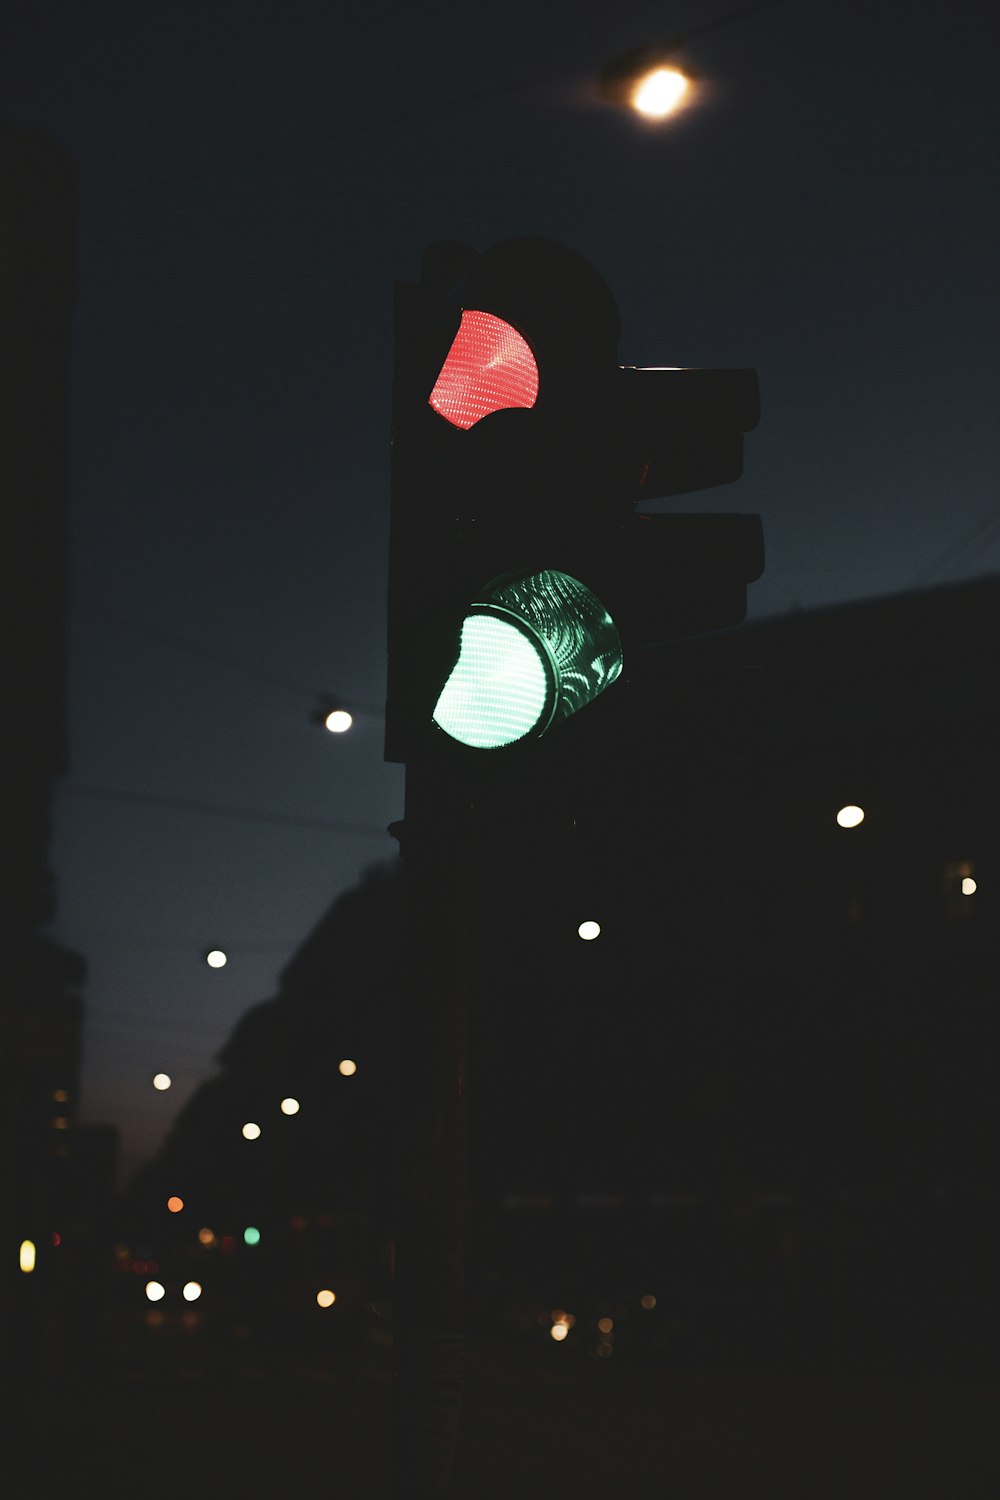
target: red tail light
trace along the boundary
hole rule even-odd
[[[491,314],[475,310],[464,310],[458,330],[429,398],[431,406],[449,422],[462,429],[468,429],[484,417],[501,409],[534,406],[538,392],[538,369],[533,353],[523,336],[510,324]]]

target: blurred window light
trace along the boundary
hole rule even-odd
[[[227,962],[227,956],[223,951],[216,949],[212,949],[206,955],[206,963],[213,968],[222,968]]]
[[[145,1294],[148,1300],[152,1302],[157,1302],[163,1299],[165,1295],[165,1289],[163,1285],[157,1281],[152,1280],[146,1283],[145,1290]]]
[[[242,1127],[242,1134],[245,1139],[250,1140],[255,1140],[259,1138],[261,1134],[261,1130],[258,1124],[251,1122],[246,1122]]]
[[[245,1244],[249,1246],[254,1246],[258,1244],[261,1237],[260,1230],[254,1226],[248,1226],[244,1229],[243,1236]]]
[[[346,1076],[351,1076],[355,1074],[357,1070],[357,1065],[352,1059],[344,1059],[339,1062],[338,1068],[341,1075]]]
[[[676,67],[661,66],[651,70],[638,80],[631,98],[632,107],[639,113],[651,119],[663,119],[678,108],[689,92],[691,80]]]
[[[296,1115],[300,1109],[299,1101],[291,1097],[287,1097],[281,1100],[280,1107],[282,1113],[288,1116]]]
[[[601,929],[600,924],[593,920],[585,920],[579,926],[577,930],[580,938],[585,941],[591,941],[595,939],[600,935]]]
[[[865,815],[863,809],[855,805],[845,805],[837,812],[836,819],[839,826],[845,828],[852,828],[858,826],[863,820]]]
[[[316,1293],[317,1304],[322,1308],[326,1308],[332,1306],[336,1300],[335,1292],[329,1289],[322,1289]]]
[[[166,1206],[171,1213],[178,1213],[183,1210],[184,1204],[183,1199],[175,1194],[168,1198]]]
[[[152,1079],[152,1086],[159,1091],[164,1091],[170,1088],[172,1083],[171,1077],[167,1074],[162,1072],[157,1072]]]
[[[196,1281],[192,1280],[187,1282],[183,1288],[182,1294],[185,1300],[189,1302],[195,1301],[202,1295],[202,1286]]]
[[[35,1271],[36,1259],[36,1248],[34,1242],[28,1238],[20,1242],[19,1253],[19,1267],[22,1272],[29,1273]]]
[[[341,709],[330,711],[324,721],[326,729],[332,733],[343,733],[350,729],[353,723],[353,717],[348,711]]]

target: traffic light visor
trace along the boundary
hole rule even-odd
[[[462,624],[459,655],[434,709],[433,720],[450,738],[475,749],[497,749],[545,733],[550,726],[590,702],[621,674],[622,659],[619,635],[604,606],[586,586],[565,574],[547,570],[521,577],[486,592],[484,599],[472,605]]]
[[[534,354],[524,337],[511,324],[492,314],[477,310],[464,310],[459,328],[429,397],[430,405],[451,424],[466,430],[492,412],[509,408],[531,408],[538,396],[538,369]]]

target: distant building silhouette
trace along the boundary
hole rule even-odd
[[[1000,725],[992,670],[1000,620],[1000,579],[788,616],[646,655],[623,690],[567,723],[549,754],[498,783],[477,877],[477,976],[470,1039],[470,1267],[474,1301],[497,1314],[518,1298],[636,1300],[654,1290],[678,1357],[840,1359],[990,1363],[996,1346],[997,966],[1000,843],[997,766]],[[284,1284],[301,1301],[318,1266],[385,1288],[392,1215],[391,1168],[398,1058],[394,1048],[396,1007],[412,1003],[393,879],[380,876],[336,904],[284,973],[280,997],[248,1014],[219,1058],[223,1073],[194,1097],[132,1196],[137,1232],[191,1248],[196,1219],[235,1235],[243,1222],[267,1221]],[[192,1199],[192,1217],[164,1213],[167,1192]],[[283,1119],[278,1100],[301,1091],[301,1114]],[[582,920],[599,921],[600,938],[584,943],[576,933]],[[864,810],[856,827],[837,821],[849,805]],[[359,1063],[353,1078],[336,1072],[345,1053]],[[245,1119],[261,1124],[259,1140],[241,1138]]]
[[[56,943],[44,930],[55,915],[54,881],[47,857],[54,781],[67,769],[66,636],[69,601],[69,378],[75,279],[75,182],[73,166],[61,147],[31,129],[0,119],[0,425],[0,470],[9,583],[5,603],[5,718],[0,779],[4,831],[0,904],[0,1168],[3,1265],[0,1274],[0,1342],[4,1350],[4,1374],[17,1384],[60,1345],[62,1317],[56,1286],[70,1260],[95,1267],[105,1254],[97,1233],[97,1203],[113,1181],[95,1182],[93,1166],[79,1165],[77,1120],[84,960]],[[35,1270],[20,1271],[17,1249],[26,1240],[35,1248]],[[85,1176],[93,1192],[80,1191]]]

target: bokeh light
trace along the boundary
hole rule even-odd
[[[197,1281],[191,1280],[184,1285],[182,1292],[184,1299],[189,1302],[195,1301],[202,1295],[202,1287]]]
[[[179,1213],[184,1207],[183,1199],[175,1194],[168,1198],[166,1206],[171,1213]]]
[[[961,884],[961,890],[963,895],[969,896],[975,893],[977,889],[977,883],[973,877],[963,877]]]
[[[355,1074],[357,1070],[357,1065],[352,1059],[344,1059],[338,1064],[340,1074],[344,1076],[351,1076]]]
[[[595,939],[600,935],[601,929],[600,924],[593,920],[586,920],[581,923],[577,929],[579,937],[585,941],[591,941]]]
[[[227,962],[227,956],[223,951],[215,949],[209,951],[206,955],[206,963],[213,968],[222,968]]]
[[[167,1074],[162,1072],[157,1072],[152,1079],[152,1084],[155,1090],[164,1091],[170,1088],[172,1083],[171,1077]]]
[[[858,826],[863,820],[865,815],[863,809],[855,805],[846,805],[839,810],[836,816],[836,820],[839,826],[845,828],[852,828]]]
[[[675,67],[662,66],[653,69],[640,78],[632,94],[631,102],[634,109],[648,118],[661,119],[674,112],[688,94],[691,82],[686,75]]]
[[[36,1263],[36,1248],[34,1242],[29,1239],[25,1239],[20,1243],[19,1252],[19,1267],[22,1272],[29,1273],[34,1271]]]
[[[145,1294],[148,1300],[152,1302],[157,1302],[163,1299],[165,1295],[165,1289],[163,1285],[157,1281],[152,1280],[146,1283],[145,1290]]]
[[[254,1226],[248,1226],[244,1229],[243,1236],[245,1244],[249,1246],[254,1246],[258,1244],[261,1237],[260,1230]]]
[[[333,733],[343,733],[350,729],[354,720],[348,711],[341,709],[330,711],[324,722],[327,730]]]
[[[255,1140],[259,1138],[261,1134],[261,1130],[258,1124],[251,1122],[246,1122],[242,1127],[242,1134],[245,1139],[250,1140]]]
[[[316,1293],[316,1301],[321,1308],[326,1308],[332,1306],[336,1300],[335,1293],[329,1289],[322,1289]]]
[[[207,1226],[199,1229],[197,1238],[202,1245],[209,1247],[216,1245],[216,1236],[213,1230]]]
[[[288,1116],[296,1115],[300,1109],[299,1101],[290,1097],[288,1097],[281,1100],[280,1105],[281,1112]]]
[[[657,1300],[654,1294],[645,1294],[640,1299],[640,1306],[646,1310],[651,1310],[656,1307]]]

